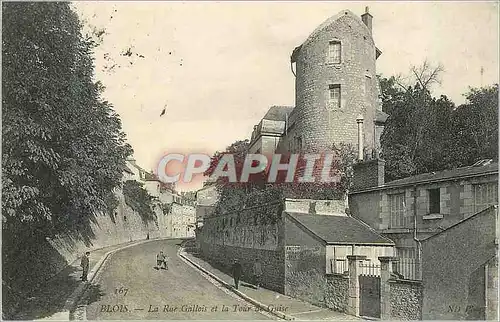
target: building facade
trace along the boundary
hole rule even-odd
[[[344,10],[323,23],[299,46],[294,49],[291,56],[291,64],[295,79],[296,107],[276,106],[271,107],[259,124],[255,126],[252,134],[250,152],[267,154],[276,152],[321,151],[331,148],[333,143],[347,143],[357,146],[357,118],[362,117],[364,121],[363,136],[363,146],[369,154],[380,149],[380,138],[387,116],[381,109],[380,94],[380,87],[376,74],[376,60],[382,53],[375,45],[372,35],[372,17],[367,10],[360,18],[348,10]]]
[[[366,178],[371,177],[375,180],[358,182],[357,189],[349,194],[349,208],[353,216],[363,221],[396,243],[396,254],[400,259],[400,272],[406,277],[420,279],[421,275],[419,269],[419,247],[420,241],[445,230],[458,222],[482,211],[490,206],[498,204],[498,164],[487,160],[478,163],[472,166],[424,174],[384,183],[376,180],[383,171],[383,163],[379,159],[368,162],[360,163],[355,170],[355,176]]]

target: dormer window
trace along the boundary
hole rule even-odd
[[[329,42],[329,48],[328,57],[329,63],[332,63],[337,64],[341,63],[341,42],[336,40]]]

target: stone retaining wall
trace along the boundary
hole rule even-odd
[[[421,282],[416,281],[394,280],[389,280],[391,294],[390,298],[391,306],[391,318],[398,320],[421,320],[422,316],[422,299],[423,295]]]
[[[238,259],[243,269],[243,274],[242,281],[252,283],[252,279],[253,265],[256,259],[260,261],[262,268],[261,286],[284,294],[285,275],[284,260],[284,252],[282,249],[272,250],[249,248],[233,246],[208,244],[204,242],[200,242],[201,252],[203,258],[209,262],[215,267],[229,274],[231,273],[231,267],[234,259]]]
[[[348,305],[349,278],[347,275],[337,274],[329,274],[326,276],[327,284],[325,298],[325,303],[327,307],[336,311],[347,313]]]

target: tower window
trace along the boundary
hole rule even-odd
[[[341,63],[341,45],[340,41],[330,41],[329,46],[329,55],[328,55],[330,64],[331,63]]]
[[[339,108],[340,110],[341,104],[341,92],[340,90],[341,88],[339,84],[335,84],[333,85],[329,85],[329,105],[333,108]]]

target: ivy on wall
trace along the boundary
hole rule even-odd
[[[143,188],[144,184],[134,180],[129,180],[124,183],[123,188],[123,192],[126,204],[139,214],[142,220],[145,224],[153,221],[157,223],[157,218],[155,213],[153,210],[153,197]]]
[[[356,159],[355,149],[349,144],[332,145],[330,152],[336,156],[332,162],[330,172],[338,176],[339,180],[328,183],[323,182],[303,183],[296,179],[302,175],[305,165],[305,160],[299,159],[296,177],[293,182],[286,182],[286,171],[279,172],[275,182],[270,184],[266,182],[267,173],[256,174],[248,183],[229,183],[226,177],[219,178],[216,183],[216,187],[219,197],[212,216],[216,216],[234,212],[239,212],[252,207],[253,218],[256,222],[248,224],[256,224],[275,223],[281,214],[274,209],[274,204],[279,203],[285,198],[331,200],[344,198],[351,184],[353,173],[352,167]],[[235,160],[237,177],[241,174],[241,166],[244,162],[248,148],[248,141],[238,141],[226,149],[228,153],[232,153]],[[317,162],[313,171],[313,176],[319,177],[323,169],[321,162]],[[212,159],[212,165],[216,164],[222,154],[217,152]],[[216,166],[212,166],[205,174],[210,176]],[[286,162],[289,156],[282,155],[282,163]]]

